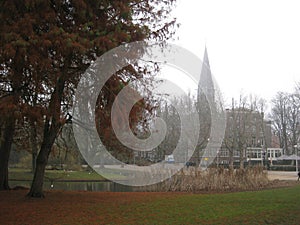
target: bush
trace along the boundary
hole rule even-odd
[[[28,169],[32,169],[32,155],[26,152],[28,154],[26,154],[20,158],[18,163],[15,166],[15,167],[20,168]]]
[[[245,190],[253,190],[260,189],[266,186],[269,182],[266,173],[260,165],[255,167],[251,167],[244,169],[237,169],[233,170],[221,168],[210,168],[206,170],[202,170],[198,168],[191,167],[187,169],[184,169],[164,182],[146,187],[141,188],[142,191],[178,191],[189,192],[212,191],[222,191]]]

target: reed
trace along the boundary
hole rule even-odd
[[[248,190],[257,190],[265,187],[268,185],[269,181],[266,173],[261,166],[256,166],[258,167],[254,167],[243,169],[237,169],[233,170],[227,169],[221,167],[217,168],[209,168],[205,170],[201,170],[200,168],[194,168],[192,167],[183,169],[176,174],[170,178],[160,183],[144,187],[137,188],[137,190],[144,191],[159,191],[190,192],[213,191],[223,192],[241,190],[239,191]]]

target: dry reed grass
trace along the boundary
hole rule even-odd
[[[240,190],[238,191],[249,190],[257,190],[266,187],[269,183],[266,172],[264,171],[262,167],[258,166],[244,169],[237,169],[233,170],[221,168],[209,168],[205,170],[201,170],[200,168],[192,168],[194,167],[185,168],[169,179],[163,182],[145,187],[140,187],[136,190],[143,191],[168,191],[191,192],[212,191],[223,192]]]

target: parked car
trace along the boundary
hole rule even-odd
[[[168,155],[164,158],[167,160],[164,160],[168,163],[175,163],[175,160],[173,155]]]
[[[196,166],[196,163],[191,161],[190,161],[186,162],[187,169],[189,166]]]

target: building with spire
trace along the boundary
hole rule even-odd
[[[219,107],[219,99],[216,99],[219,94],[214,82],[211,71],[207,48],[205,47],[204,55],[198,87],[197,98],[197,108],[199,116],[200,128],[198,145],[191,159],[193,161],[204,168],[206,160],[208,165],[213,161],[217,164],[229,165],[231,163],[237,163],[250,161],[263,162],[264,156],[271,158],[276,155],[273,159],[281,154],[280,149],[271,149],[271,127],[269,121],[265,121],[263,112],[259,112],[246,108],[241,108],[223,111],[222,113]],[[225,129],[225,135],[216,134],[221,128]],[[226,118],[226,124],[222,125],[222,120],[218,119],[224,115]],[[217,139],[222,136],[222,141]]]
[[[215,110],[215,89],[211,72],[208,55],[206,46],[205,49],[203,60],[200,77],[198,85],[197,100],[197,109],[199,116],[200,128],[198,142],[197,146],[193,155],[191,161],[195,162],[197,165],[201,165],[203,161],[202,158],[208,159],[210,154],[211,153],[211,158],[214,158],[214,152],[212,152],[208,149],[208,145],[210,141],[211,136],[212,120],[213,110]]]

